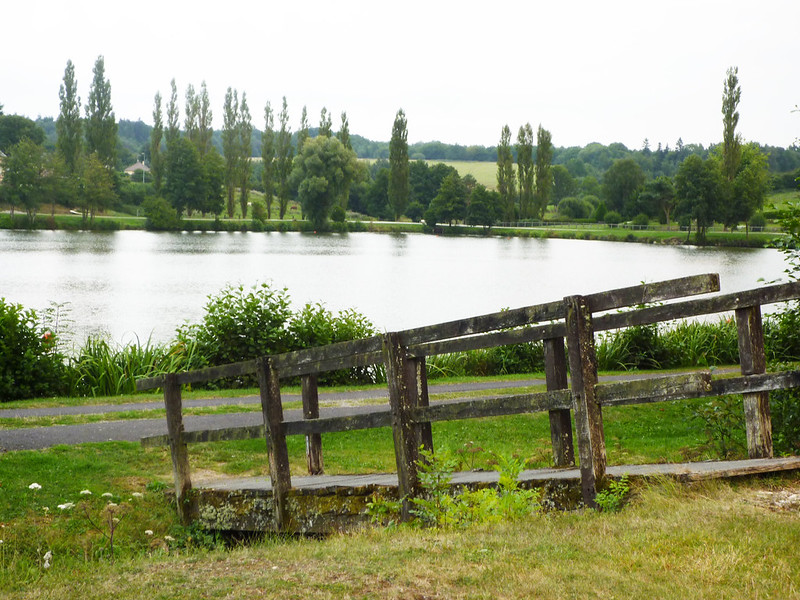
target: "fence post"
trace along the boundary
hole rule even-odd
[[[597,366],[591,310],[583,296],[569,296],[564,299],[566,311],[566,330],[570,372],[571,392],[579,452],[583,501],[590,507],[596,506],[595,495],[602,487],[605,477],[606,455],[601,407],[597,400],[595,388],[597,381]]]
[[[574,466],[574,454],[571,415],[569,409],[549,410],[550,429],[554,463],[556,467]],[[546,386],[548,391],[568,389],[567,370],[564,339],[560,337],[544,340],[544,351]]]
[[[286,497],[291,485],[288,452],[285,432],[278,374],[271,361],[268,357],[260,357],[257,363],[257,367],[263,416],[266,434],[266,440],[269,458],[269,466],[273,497],[275,518],[275,526],[277,533],[286,530],[288,523],[288,516],[286,508]]]
[[[314,373],[301,376],[303,415],[304,419],[319,419],[319,403],[317,377]],[[324,473],[321,434],[318,433],[306,434],[306,452],[308,471],[310,475],[320,475]]]
[[[419,458],[419,442],[421,438],[418,427],[410,420],[410,411],[417,403],[416,371],[401,343],[399,333],[386,333],[383,339],[383,352],[389,395],[394,445],[398,479],[398,493],[403,502],[401,518],[406,521],[410,516],[410,505],[408,499],[418,493],[419,485],[417,466]]]
[[[175,489],[177,509],[181,522],[186,525],[190,524],[192,511],[190,492],[192,488],[187,445],[184,438],[184,428],[182,418],[182,409],[181,388],[176,374],[169,374],[165,375],[164,395],[168,435],[173,467],[173,476]]]
[[[735,310],[741,370],[742,375],[760,374],[766,372],[762,319],[760,306],[752,306]],[[745,417],[748,452],[749,458],[771,458],[773,454],[771,418],[768,391],[743,395],[744,413]]]
[[[426,358],[422,355],[421,357],[410,359],[411,367],[416,372],[414,377],[416,388],[416,404],[420,407],[429,407],[429,397],[426,364]],[[433,452],[432,427],[430,422],[416,424],[420,435],[416,445],[423,448],[429,452]]]

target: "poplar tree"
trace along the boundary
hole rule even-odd
[[[262,146],[261,150],[262,162],[262,182],[267,212],[267,218],[271,219],[272,202],[275,188],[274,182],[275,170],[275,144],[274,117],[270,102],[267,102],[264,112],[265,126],[262,135]]]
[[[197,147],[202,158],[210,151],[213,134],[213,114],[210,106],[210,102],[206,82],[203,80],[197,102],[197,114],[198,132]]]
[[[161,151],[161,144],[164,133],[164,129],[162,113],[162,98],[160,92],[157,92],[154,99],[153,119],[154,125],[151,131],[150,144],[150,165],[154,188],[157,195],[161,191],[164,167],[164,160]]]
[[[279,215],[280,219],[284,219],[288,205],[290,194],[289,178],[292,170],[293,150],[291,143],[292,133],[288,124],[289,118],[286,98],[284,95],[281,113],[279,114],[280,128],[277,138],[276,149],[275,178],[277,185],[277,193],[279,204]]]
[[[330,138],[332,135],[332,124],[331,117],[328,112],[326,107],[323,107],[321,111],[320,122],[318,136],[322,136]]]
[[[184,110],[185,114],[184,127],[184,134],[197,148],[199,129],[198,117],[199,109],[199,98],[196,93],[193,85],[189,84],[186,89],[185,98],[185,105]]]
[[[222,146],[225,159],[225,171],[226,205],[228,217],[232,218],[234,214],[235,202],[235,192],[238,179],[239,154],[240,150],[238,126],[238,92],[229,87],[226,93],[223,112]]]
[[[741,158],[741,137],[735,132],[739,119],[738,106],[741,96],[741,89],[738,82],[738,67],[730,67],[727,72],[727,76],[724,83],[722,109],[723,119],[723,174],[728,181],[733,181],[738,171]]]
[[[520,215],[523,219],[533,216],[533,183],[534,179],[533,156],[533,133],[531,124],[526,122],[526,125],[520,127],[517,138],[517,154]]]
[[[388,187],[388,199],[396,221],[404,213],[408,204],[409,194],[409,167],[407,133],[407,120],[404,112],[401,108],[397,113],[394,121],[389,150],[390,169]]]
[[[171,90],[170,100],[167,105],[167,126],[165,134],[167,149],[168,153],[171,148],[174,141],[178,139],[180,135],[179,120],[179,110],[177,100],[177,86],[174,78],[170,82]]]
[[[56,147],[65,164],[69,174],[74,174],[77,170],[82,148],[82,126],[80,104],[80,99],[77,94],[77,82],[75,78],[74,66],[71,60],[68,59],[64,74],[63,83],[60,87],[59,93],[60,103],[60,110],[56,125],[57,138]]]
[[[247,218],[251,170],[252,142],[252,120],[246,98],[246,94],[244,91],[241,96],[241,101],[239,107],[239,117],[237,123],[237,128],[239,140],[238,173],[238,181],[240,192],[240,205],[242,218]]]
[[[303,106],[301,116],[301,121],[300,128],[298,132],[297,141],[297,152],[298,156],[301,153],[306,140],[309,138],[309,129],[307,115],[307,110],[306,106]]]
[[[94,76],[90,88],[86,110],[86,140],[88,153],[96,153],[101,163],[108,169],[113,169],[116,163],[117,125],[111,102],[111,89],[110,82],[105,78],[104,59],[102,55],[97,58],[93,71]]]
[[[515,220],[515,193],[516,189],[513,157],[511,149],[511,130],[507,124],[502,128],[500,141],[497,147],[497,190],[500,196],[502,216],[503,220],[510,222]]]
[[[345,148],[351,150],[352,146],[350,141],[349,124],[346,112],[341,112],[341,126],[339,131],[336,135]]]
[[[537,133],[537,148],[535,165],[534,170],[535,181],[534,202],[534,208],[535,216],[542,219],[551,198],[553,187],[553,175],[551,167],[553,152],[553,146],[550,132],[544,129],[539,125]]]

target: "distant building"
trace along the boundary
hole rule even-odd
[[[150,173],[150,168],[145,164],[141,162],[136,162],[136,163],[128,167],[124,170],[124,173],[131,177],[138,171],[142,171],[146,173]]]
[[[1,150],[0,152],[0,182],[2,182],[3,178],[3,159],[7,158],[7,157]]]

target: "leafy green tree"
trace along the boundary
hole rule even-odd
[[[398,220],[404,213],[409,201],[409,163],[407,134],[407,120],[404,112],[401,108],[397,113],[394,121],[390,143],[390,173],[388,191],[388,199],[393,212],[394,219]]]
[[[501,199],[501,218],[506,221],[511,221],[515,220],[515,193],[516,187],[513,157],[511,149],[511,132],[509,126],[505,125],[502,130],[500,142],[497,147],[497,190]]]
[[[496,209],[499,205],[499,193],[487,190],[487,188],[481,184],[477,184],[472,192],[466,214],[466,224],[482,226],[487,230],[496,222]]]
[[[531,124],[526,122],[526,125],[520,127],[517,138],[517,169],[519,184],[519,195],[520,217],[524,219],[533,216],[533,197],[534,175],[533,152],[533,133]]]
[[[205,194],[203,179],[203,171],[199,153],[193,143],[187,138],[179,138],[173,144],[168,156],[164,194],[170,205],[174,207],[180,217],[186,209],[189,215],[194,210],[202,210],[204,206]]]
[[[169,151],[173,142],[177,140],[180,136],[179,117],[179,108],[177,102],[177,86],[174,77],[170,83],[171,90],[170,99],[167,106],[167,127],[165,133],[167,151]]]
[[[19,208],[26,211],[29,226],[33,226],[37,212],[42,202],[46,200],[47,185],[45,181],[47,161],[43,147],[24,137],[19,143],[9,150],[9,154],[3,161],[3,177],[0,181],[0,190],[2,197],[11,207],[11,215],[13,220],[14,209]]]
[[[272,204],[275,187],[275,143],[274,120],[273,112],[270,102],[267,101],[264,112],[265,126],[262,136],[262,169],[261,173],[267,216],[268,220],[272,218]]]
[[[223,112],[222,146],[226,164],[225,179],[225,184],[227,196],[227,214],[230,219],[234,216],[236,187],[239,180],[239,173],[241,144],[239,139],[238,120],[239,109],[238,100],[238,92],[229,87],[226,93]]]
[[[210,106],[210,99],[208,93],[206,82],[202,81],[200,90],[197,101],[197,124],[198,128],[197,141],[196,145],[201,156],[205,156],[210,150],[212,146],[213,128],[213,113]]]
[[[535,175],[534,208],[535,216],[542,219],[551,198],[553,186],[553,178],[551,167],[553,152],[553,146],[550,132],[544,129],[539,125],[537,132],[537,148],[535,165],[534,169]]]
[[[723,120],[723,145],[722,152],[723,156],[722,165],[723,174],[727,180],[732,182],[738,173],[741,156],[741,140],[736,131],[739,119],[738,107],[741,97],[741,89],[738,82],[738,67],[730,67],[727,72],[726,79],[724,83],[722,108]]]
[[[154,99],[153,119],[154,125],[150,134],[150,166],[154,189],[157,195],[161,192],[164,168],[164,158],[161,152],[161,147],[164,131],[162,112],[162,98],[160,92],[157,92]]]
[[[44,143],[45,137],[45,133],[43,129],[30,119],[16,115],[4,115],[0,117],[0,150],[6,154],[10,153],[12,147],[19,143],[22,139],[27,138],[35,144],[40,145]]]
[[[196,93],[193,85],[189,84],[186,89],[185,98],[185,107],[184,134],[197,148],[199,135],[199,97]]]
[[[211,146],[205,155],[200,156],[203,178],[203,203],[200,209],[202,212],[216,215],[221,214],[225,206],[224,191],[225,175],[225,162],[215,147]]]
[[[298,200],[302,203],[304,213],[316,229],[324,229],[332,209],[339,204],[340,198],[350,186],[359,171],[355,153],[345,148],[337,138],[320,136],[306,141],[302,150],[295,159],[291,177],[293,187],[296,187]]]
[[[77,82],[75,78],[74,66],[71,60],[68,59],[64,74],[63,82],[59,90],[60,110],[56,125],[57,138],[56,147],[64,162],[70,175],[74,174],[77,170],[82,150],[82,128],[80,100],[77,94]]]
[[[292,136],[291,128],[288,125],[289,117],[286,98],[284,95],[282,105],[282,109],[279,115],[280,127],[276,142],[275,174],[276,188],[279,205],[279,217],[282,221],[286,213],[291,195],[290,178],[292,169],[293,157],[293,150],[291,142]]]
[[[445,178],[436,197],[432,201],[430,206],[435,212],[437,222],[447,222],[450,226],[455,221],[463,220],[466,216],[467,202],[467,189],[463,181],[456,173],[452,173]]]
[[[172,231],[180,229],[181,225],[181,220],[175,208],[164,198],[160,196],[152,196],[145,199],[142,205],[146,219],[145,226],[146,230],[161,231]]]
[[[332,133],[332,126],[331,117],[328,112],[326,107],[323,107],[321,111],[320,122],[318,136],[331,137]]]
[[[242,92],[237,125],[239,141],[238,160],[238,182],[240,193],[240,205],[242,218],[247,218],[248,203],[250,184],[250,180],[252,168],[251,162],[252,150],[252,120],[246,98],[246,93]]]
[[[338,138],[347,149],[353,149],[350,141],[349,124],[348,118],[346,112],[343,111],[341,114],[341,126],[339,131],[337,135]]]
[[[707,229],[711,226],[719,212],[719,199],[722,186],[722,174],[713,161],[704,160],[697,155],[689,155],[681,164],[675,177],[675,188],[679,214],[685,215],[697,222],[697,240],[700,244],[705,242]],[[692,232],[690,227],[687,237]]]
[[[639,195],[639,205],[650,215],[654,215],[663,214],[666,223],[669,230],[671,214],[676,202],[674,185],[670,177],[662,175],[652,181],[646,183]]]
[[[104,61],[103,56],[98,56],[93,71],[93,77],[85,110],[86,116],[86,123],[85,130],[86,134],[87,150],[89,154],[96,153],[99,160],[107,169],[114,169],[116,165],[117,131],[118,126],[116,120],[111,101],[111,89],[110,82],[105,78]]]
[[[575,196],[578,191],[578,183],[568,169],[563,165],[553,165],[551,170],[553,178],[553,200],[556,204],[562,199],[568,196]]]
[[[631,158],[615,160],[603,176],[603,191],[608,208],[621,214],[629,214],[635,211],[635,201],[639,191],[645,182],[646,177],[638,163]]]
[[[302,151],[303,147],[305,143],[309,138],[309,126],[308,122],[307,109],[305,104],[302,109],[300,127],[298,131],[297,140],[297,154],[299,155]]]
[[[755,213],[763,207],[764,201],[771,187],[771,181],[768,164],[767,157],[756,144],[748,144],[741,147],[739,168],[732,182],[727,182],[726,186],[729,190],[729,196],[725,219],[726,225],[731,227],[743,222],[746,224],[746,230],[749,235],[749,222]]]
[[[79,198],[79,204],[82,210],[84,222],[88,219],[89,223],[93,223],[95,215],[111,204],[116,198],[114,175],[101,160],[97,153],[92,153],[83,160],[82,181],[82,186]]]

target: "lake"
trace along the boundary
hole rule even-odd
[[[248,286],[265,281],[287,288],[296,308],[307,302],[321,302],[333,311],[353,307],[368,317],[379,329],[391,331],[554,300],[567,295],[592,292],[708,272],[720,273],[722,290],[730,293],[782,278],[785,263],[779,251],[768,249],[707,248],[555,239],[445,237],[420,234],[385,234],[361,233],[322,235],[294,233],[163,233],[124,231],[110,233],[0,230],[0,297],[40,311],[55,302],[67,308],[71,338],[81,343],[88,335],[106,335],[119,344],[138,339],[163,342],[173,338],[176,327],[185,321],[199,321],[207,298],[229,283]]]

